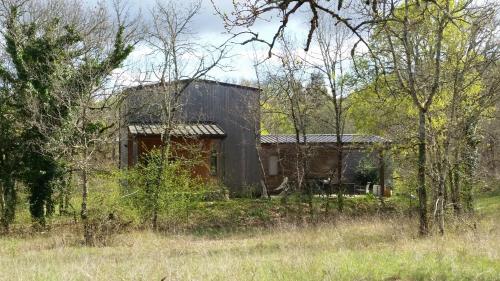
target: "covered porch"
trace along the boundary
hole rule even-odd
[[[191,173],[195,176],[207,179],[220,179],[222,175],[222,169],[221,140],[226,137],[225,132],[216,123],[197,123],[193,124],[177,124],[171,129],[170,134],[169,161],[181,160],[186,163],[190,163]],[[150,151],[157,149],[161,149],[164,144],[164,138],[165,126],[160,124],[134,124],[128,126],[128,141],[127,145],[128,163],[128,167],[130,168],[145,160]]]

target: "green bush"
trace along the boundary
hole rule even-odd
[[[167,225],[172,226],[182,223],[189,223],[189,217],[192,210],[196,207],[199,202],[206,201],[221,200],[227,198],[227,190],[216,182],[209,181],[192,175],[190,167],[194,164],[181,159],[174,161],[162,161],[161,153],[157,150],[153,150],[143,162],[138,164],[135,168],[127,171],[123,183],[123,192],[127,199],[129,206],[138,211],[143,222],[151,220],[157,215],[157,222]]]
[[[135,224],[140,220],[137,212],[129,207],[126,196],[124,196],[119,180],[119,172],[114,172],[106,175],[97,175],[92,181],[92,189],[89,193],[88,208],[90,218],[97,221],[115,220],[125,224]]]

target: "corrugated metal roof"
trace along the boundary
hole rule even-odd
[[[344,134],[342,137],[342,143],[378,143],[391,142],[386,139],[379,136],[371,135]],[[261,144],[288,143],[296,143],[296,135],[262,135],[261,138]],[[336,135],[332,134],[306,134],[306,141],[309,143],[337,143]],[[304,137],[302,135],[299,142],[304,143]]]
[[[225,132],[216,124],[206,124],[200,123],[198,124],[179,124],[175,126],[172,130],[172,135],[177,136],[193,136],[216,137],[222,137],[226,136]],[[128,126],[129,133],[133,135],[161,135],[164,131],[164,127],[159,124],[135,124],[133,125]]]
[[[230,87],[238,88],[256,91],[261,91],[261,89],[252,86],[248,86],[218,81],[206,79],[195,79],[193,82],[193,79],[180,79],[179,82],[190,82],[212,84]],[[133,90],[147,88],[151,88],[160,87],[162,83],[149,83],[147,84],[143,84],[131,86],[132,87],[127,88],[127,90]]]

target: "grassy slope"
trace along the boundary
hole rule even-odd
[[[487,216],[500,215],[500,190],[497,191],[487,195],[482,196],[477,200],[476,205],[476,209],[479,213],[484,215]]]
[[[189,236],[164,236],[147,232],[138,232],[121,235],[115,238],[109,247],[97,248],[85,248],[78,245],[73,234],[53,233],[28,239],[0,238],[0,280],[159,280],[165,276],[169,280],[500,280],[500,196],[478,199],[479,210],[484,217],[475,230],[471,227],[448,231],[445,237],[436,236],[420,239],[414,236],[416,226],[411,221],[391,220],[384,221],[376,219],[338,222],[336,225],[304,228],[284,227],[271,231],[253,232],[249,234],[234,234],[216,238]]]

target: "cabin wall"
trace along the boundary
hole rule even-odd
[[[204,179],[216,180],[220,180],[221,176],[220,161],[220,157],[221,143],[220,139],[206,138],[182,138],[176,137],[171,139],[170,158],[173,159],[182,159],[191,171],[193,176],[200,177]],[[131,142],[135,142],[137,149],[133,150],[134,146],[130,146],[128,153],[133,161],[129,163],[129,167],[133,167],[138,162],[143,161],[150,151],[161,148],[162,143],[160,135],[151,135],[149,136],[130,136]],[[215,174],[212,174],[210,168],[210,159],[212,148],[217,149],[217,170]]]
[[[270,190],[276,189],[282,182],[284,177],[288,177],[290,181],[295,181],[296,175],[296,155],[295,144],[262,144],[261,157],[264,167],[266,183]],[[320,145],[311,145],[308,151],[309,166],[308,173],[308,178],[313,179],[334,179],[337,171],[337,147],[333,144],[322,144]],[[368,157],[378,166],[379,162],[378,151],[371,151],[368,147],[348,145],[344,147],[343,164],[343,182],[347,184],[355,182],[355,174],[360,161]],[[278,166],[278,175],[269,175],[270,159],[271,156],[278,156],[279,161]]]
[[[225,138],[221,140],[220,170],[222,182],[228,187],[233,195],[243,194],[245,186],[258,186],[261,178],[256,148],[260,123],[259,102],[259,91],[253,88],[243,87],[221,83],[199,81],[190,85],[185,91],[182,96],[176,120],[180,123],[185,122],[214,122],[222,128],[226,134]],[[127,124],[160,123],[160,107],[158,102],[161,98],[160,87],[146,87],[130,91],[122,108],[121,151],[122,167],[132,162],[127,158],[131,156],[123,152],[129,146],[128,137]]]

